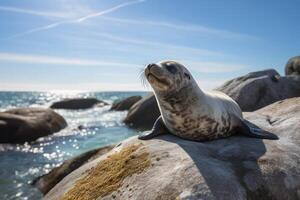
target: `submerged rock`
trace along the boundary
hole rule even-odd
[[[285,74],[288,75],[296,75],[300,76],[300,56],[298,56],[290,58],[285,67]]]
[[[33,141],[40,137],[46,136],[59,131],[67,126],[67,124],[64,118],[52,110],[51,109],[37,108],[19,108],[1,112],[0,113],[0,143],[21,143]]]
[[[110,145],[86,152],[75,157],[65,161],[62,165],[53,169],[48,173],[39,177],[34,180],[33,179],[32,185],[36,186],[43,194],[45,194],[49,191],[59,182],[66,176],[76,169],[83,165],[83,164],[88,162],[92,160],[96,157],[104,154],[111,150],[114,146]]]
[[[114,103],[113,104],[110,110],[120,111],[129,110],[131,107],[132,106],[137,102],[143,98],[140,96],[132,96],[127,98],[126,98],[122,100],[118,101]]]
[[[142,199],[146,200],[159,199],[201,199],[212,200],[221,199],[226,200],[236,199],[240,200],[273,199],[285,199],[296,200],[300,198],[299,189],[300,185],[300,97],[277,102],[267,107],[251,113],[245,113],[246,119],[259,126],[278,135],[280,140],[264,140],[237,136],[206,142],[197,142],[185,140],[171,135],[165,135],[146,141],[139,140],[135,136],[124,141],[107,154],[101,156],[77,169],[67,176],[59,183],[45,196],[45,200],[68,199]]]
[[[239,105],[243,111],[253,111],[259,109],[277,101],[289,98],[296,97],[300,97],[300,77],[286,76],[288,77],[281,77],[275,70],[271,69],[262,71],[254,72],[248,74],[231,80],[216,89],[217,90],[225,93],[235,100]]]
[[[105,102],[97,99],[95,98],[74,98],[72,99],[65,99],[61,101],[55,102],[50,106],[50,108],[57,109],[86,109],[91,108],[95,106],[104,106],[109,104]]]
[[[131,127],[144,130],[149,129],[151,129],[154,123],[159,116],[160,112],[154,95],[151,92],[151,94],[145,97],[133,105],[129,110],[125,119],[124,118],[124,123],[130,126]]]

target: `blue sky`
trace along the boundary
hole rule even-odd
[[[300,28],[299,24],[300,14],[300,1],[263,0],[239,1],[233,0],[135,0],[25,0],[0,0],[0,90],[145,90],[140,81],[139,76],[140,71],[146,64],[163,60],[178,60],[187,66],[198,81],[200,86],[205,89],[211,89],[234,77],[253,71],[269,68],[274,68],[283,74],[284,65],[291,56],[299,55],[300,39]]]

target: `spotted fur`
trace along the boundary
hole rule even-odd
[[[229,136],[235,133],[234,131],[236,124],[232,122],[231,114],[242,118],[242,113],[237,103],[225,94],[215,91],[210,93],[202,91],[188,70],[182,65],[176,62],[170,61],[169,61],[151,65],[151,67],[148,66],[145,70],[145,75],[154,90],[155,94],[162,116],[163,121],[167,129],[173,134],[183,138],[197,141],[210,140]],[[170,72],[170,68],[177,68],[172,70]]]

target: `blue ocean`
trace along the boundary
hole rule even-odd
[[[35,178],[48,172],[53,168],[60,165],[63,161],[77,155],[92,149],[116,143],[129,137],[140,133],[135,130],[131,129],[121,122],[128,112],[126,111],[119,112],[115,111],[109,111],[110,106],[106,106],[83,110],[55,110],[67,120],[68,127],[59,132],[49,136],[38,139],[36,142],[19,145],[5,144],[0,144],[0,200],[7,200],[15,199],[28,200],[42,199],[42,195],[37,189],[29,184]],[[148,92],[88,92],[84,93],[66,92],[0,92],[0,111],[18,107],[49,107],[52,102],[65,98],[80,97],[95,97],[100,100],[110,103],[130,96],[137,95],[145,96]],[[79,131],[78,126],[85,127]]]

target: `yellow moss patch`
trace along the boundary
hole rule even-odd
[[[146,152],[138,154],[136,152],[140,147],[142,145],[132,145],[123,149],[119,152],[113,154],[104,160],[98,163],[95,167],[90,169],[90,170],[86,176],[76,181],[72,189],[69,190],[62,198],[62,200],[93,200],[107,195],[115,191],[121,186],[124,179],[129,176],[133,175],[133,174],[142,172],[146,168],[150,166],[149,153]]]

